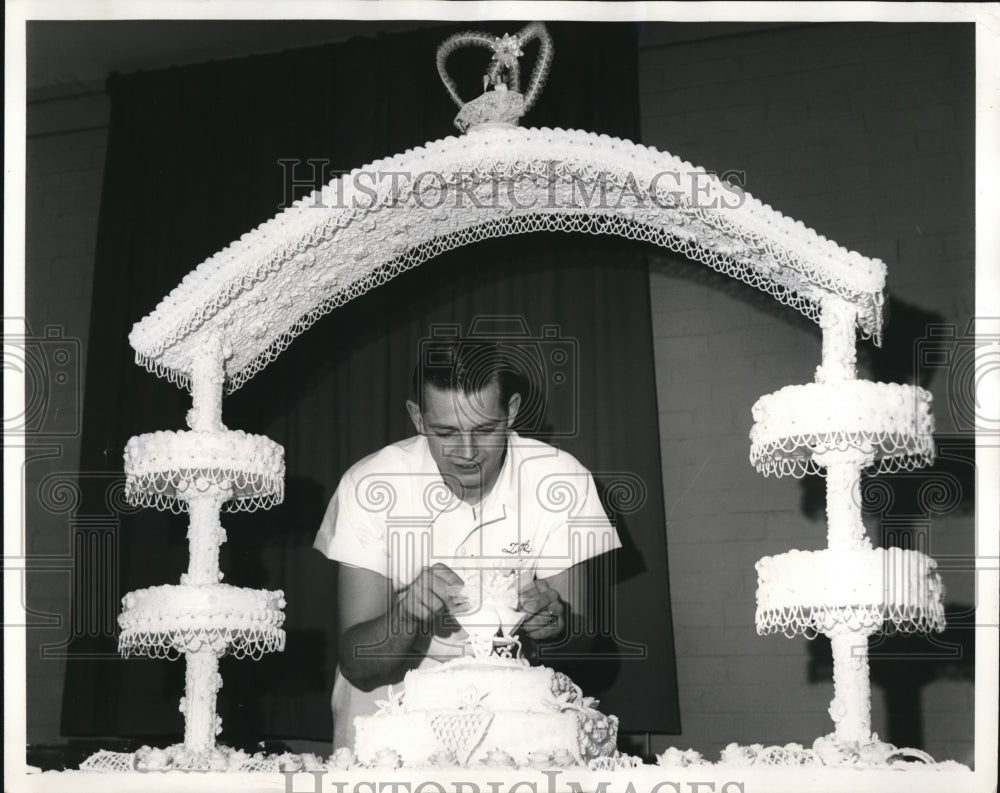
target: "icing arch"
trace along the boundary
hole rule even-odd
[[[708,172],[678,158],[632,142],[581,131],[522,128],[506,124],[480,124],[463,135],[445,138],[352,171],[295,203],[199,265],[129,335],[140,365],[187,388],[195,352],[211,337],[217,337],[231,354],[226,364],[226,393],[235,391],[269,363],[316,320],[340,305],[445,251],[489,238],[538,230],[615,234],[665,247],[751,285],[820,322],[823,300],[832,296],[856,307],[855,322],[862,335],[880,340],[885,264],[845,249]]]

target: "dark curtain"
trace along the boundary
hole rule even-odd
[[[403,406],[418,345],[439,323],[458,324],[466,333],[513,322],[537,340],[540,351],[560,348],[579,386],[570,392],[553,390],[543,417],[524,430],[562,445],[595,472],[626,546],[602,574],[614,598],[606,604],[591,659],[565,663],[587,691],[600,697],[606,712],[619,713],[623,731],[679,732],[647,276],[642,246],[613,238],[538,233],[457,249],[340,308],[301,337],[273,364],[225,401],[223,418],[228,427],[261,433],[284,445],[287,463],[286,503],[265,513],[223,515],[228,538],[221,554],[226,583],[285,590],[287,649],[257,662],[223,659],[222,741],[285,737],[329,739],[329,697],[336,657],[335,566],[310,547],[325,506],[343,470],[362,456],[413,433]],[[126,333],[196,264],[271,215],[311,178],[308,159],[327,163],[315,175],[320,179],[456,132],[450,125],[456,111],[437,78],[434,48],[450,33],[470,28],[467,23],[289,52],[111,78],[112,108],[85,392],[84,471],[120,472],[122,450],[130,435],[183,427],[188,394],[135,366]],[[63,712],[64,735],[177,737],[184,723],[176,705],[183,691],[183,662],[116,658],[114,637],[82,637],[71,648]],[[635,140],[638,138],[635,28],[609,24],[557,23],[549,26],[557,52],[548,85],[523,123],[584,129]],[[138,588],[177,582],[187,566],[186,517],[117,507],[117,596]],[[472,75],[462,83],[469,97],[487,62],[480,51],[451,58],[456,74]],[[115,509],[106,488],[85,493],[83,512]],[[278,163],[293,158],[302,162],[293,176]],[[484,26],[494,33],[517,30],[517,23]]]

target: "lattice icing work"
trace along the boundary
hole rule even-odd
[[[227,364],[227,388],[231,393],[276,357],[296,337],[327,312],[443,252],[488,238],[545,229],[609,234],[647,241],[679,252],[764,291],[818,321],[823,295],[834,294],[858,306],[857,323],[865,334],[879,336],[885,264],[847,250],[685,161],[631,142],[580,131],[491,127],[487,125],[363,166],[295,204],[199,265],[129,335],[140,365],[187,386],[194,354],[206,336],[215,335],[234,352]],[[604,197],[593,198],[595,181],[603,180]]]
[[[126,496],[132,504],[177,512],[187,511],[190,498],[211,490],[217,490],[226,501],[222,508],[232,511],[249,511],[282,503],[284,491],[284,452],[281,446],[265,437],[237,430],[212,432],[190,431],[161,431],[133,437],[127,443],[124,455],[124,469],[126,476]]]
[[[789,386],[759,399],[751,411],[755,422],[750,433],[751,444],[750,461],[763,474],[802,476],[808,473],[823,473],[824,465],[815,458],[822,452],[854,450],[873,455],[874,472],[883,472],[915,468],[929,464],[934,458],[933,434],[934,424],[930,411],[931,395],[920,387],[858,380],[849,380],[833,383],[815,383]]]
[[[266,652],[284,650],[285,634],[282,629],[284,601],[283,592],[241,588],[223,584],[208,585],[165,585],[130,592],[123,599],[123,611],[118,620],[120,627],[119,650],[125,656],[134,654],[162,658],[210,650],[217,656],[229,653],[241,658],[247,656],[258,659]]]
[[[934,560],[917,551],[894,548],[847,550],[793,551],[759,560],[756,566],[758,578],[756,622],[758,633],[782,632],[786,635],[828,633],[845,629],[868,632],[886,627],[904,632],[942,631],[945,625],[942,601],[943,587]]]

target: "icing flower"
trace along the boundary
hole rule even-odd
[[[551,753],[540,751],[529,752],[528,759],[528,765],[534,768],[548,768],[552,766],[553,762]]]
[[[189,751],[181,745],[171,746],[167,753],[171,756],[172,765],[179,768],[189,768],[196,765],[196,758],[193,752]]]
[[[814,742],[812,747],[824,765],[833,766],[843,763],[847,758],[847,751],[830,735],[817,738]]]
[[[375,703],[380,713],[385,713],[389,714],[396,713],[401,709],[403,697],[403,691],[397,691],[390,685],[387,690],[387,699],[383,700],[377,700]]]
[[[567,749],[559,749],[551,755],[551,766],[559,768],[565,768],[574,766],[578,763],[576,759]]]
[[[348,747],[340,747],[334,753],[330,759],[329,763],[334,769],[341,770],[347,770],[355,765],[356,760],[353,750]]]
[[[872,742],[864,744],[858,747],[858,755],[861,762],[868,765],[877,765],[879,766],[888,765],[889,756],[895,751],[895,747],[890,744],[879,741],[877,735],[873,734],[873,738]]]
[[[687,750],[683,751],[674,747],[670,747],[661,754],[657,756],[657,764],[661,766],[678,767],[685,767],[704,763],[704,759],[700,753],[694,750]]]
[[[448,767],[452,767],[458,765],[457,759],[453,751],[446,749],[439,749],[429,756],[428,761],[430,765],[441,768]]]
[[[762,744],[754,744],[750,746],[742,746],[734,742],[727,745],[721,754],[721,762],[737,766],[750,766],[755,764],[757,756],[764,750]]]
[[[136,769],[144,771],[149,771],[164,770],[169,764],[167,753],[164,750],[147,746],[142,746],[135,754]]]
[[[303,770],[307,772],[319,771],[323,771],[327,770],[327,765],[325,761],[314,753],[305,753],[300,756]]]
[[[232,770],[239,770],[250,760],[250,756],[243,750],[228,749],[228,767]]]
[[[516,768],[517,764],[513,757],[505,752],[497,748],[487,752],[485,756],[481,761],[483,765],[495,768]]]
[[[223,771],[230,768],[230,758],[223,752],[218,750],[210,752],[208,759],[208,765],[211,770],[219,771]]]
[[[395,769],[400,767],[402,763],[399,753],[395,750],[390,748],[383,748],[376,753],[374,763],[375,767],[385,769]]]
[[[297,755],[285,752],[277,757],[278,770],[282,772],[294,772],[303,770],[303,763],[301,758]]]

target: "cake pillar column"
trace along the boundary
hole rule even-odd
[[[218,583],[222,578],[219,568],[219,546],[227,539],[219,519],[221,507],[231,496],[231,492],[218,485],[196,480],[188,485],[188,492],[184,495],[189,511],[189,568],[182,580],[183,584],[206,585]],[[214,338],[195,352],[192,360],[191,385],[193,405],[187,416],[188,423],[192,430],[205,433],[222,432],[225,428],[221,420],[222,392],[225,377],[224,366],[225,353],[219,340]]]
[[[185,695],[181,702],[181,709],[185,716],[185,731],[184,746],[190,752],[201,755],[215,748],[216,736],[221,730],[221,721],[216,713],[217,694],[222,684],[218,655],[226,649],[206,643],[185,656],[186,668]],[[219,519],[222,505],[232,494],[223,487],[197,480],[189,484],[190,489],[186,499],[189,511],[189,569],[181,583],[192,585],[215,585],[223,578],[219,568],[219,548],[226,536]],[[226,431],[221,418],[225,355],[219,340],[214,338],[196,351],[192,360],[191,379],[192,407],[187,416],[188,425],[196,432],[214,433]]]
[[[868,653],[869,630],[852,630],[849,624],[841,623],[828,632],[831,643],[833,659],[834,697],[828,710],[835,725],[834,738],[841,742],[866,743],[871,741],[870,684]],[[841,449],[814,449],[814,460],[825,468],[826,478],[827,545],[830,550],[857,550],[871,547],[862,519],[860,499],[860,478],[862,469],[872,462],[874,450],[860,437],[853,447]],[[831,294],[824,299],[820,324],[823,332],[822,363],[816,373],[816,382],[834,383],[854,380],[856,376],[856,306]],[[844,570],[848,579],[852,571]]]
[[[833,658],[834,696],[828,712],[835,723],[834,736],[837,741],[855,743],[868,743],[872,740],[870,700],[871,695],[868,654],[868,632],[846,630],[833,632],[830,636]]]
[[[225,377],[224,362],[227,355],[218,339],[213,338],[193,352],[190,378],[192,399],[192,407],[187,416],[187,423],[192,430],[206,432],[214,432],[226,430],[221,420],[222,402],[222,393]]]
[[[217,694],[222,684],[221,676],[218,671],[218,658],[213,648],[204,646],[200,651],[186,654],[186,672],[185,695],[181,702],[180,709],[185,716],[185,728],[184,745],[187,750],[198,755],[211,751],[215,746],[216,735],[221,731],[221,721],[216,713]]]
[[[219,564],[219,549],[226,536],[219,519],[220,508],[227,498],[226,494],[213,487],[216,492],[210,492],[190,498],[188,502],[190,517],[188,534],[189,548],[189,567],[186,575],[182,577],[182,584],[199,585],[215,584],[222,580]]]
[[[852,630],[849,624],[841,623],[827,633],[831,641],[833,661],[834,695],[829,711],[835,726],[835,740],[854,743],[871,742],[871,717],[868,648],[869,630]],[[838,452],[828,451],[816,457],[826,466],[827,490],[828,547],[832,550],[854,550],[872,547],[866,535],[860,509],[860,472],[872,459],[872,451],[858,448]],[[844,570],[845,580],[851,579],[852,571]]]
[[[815,379],[818,383],[851,380],[856,379],[856,335],[857,307],[841,298],[830,295],[823,300],[819,325],[822,330],[822,364],[817,370]]]

